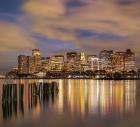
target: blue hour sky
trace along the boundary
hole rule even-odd
[[[30,55],[33,48],[38,48],[42,51],[42,55],[45,56],[52,55],[56,53],[61,53],[68,50],[84,50],[88,54],[98,54],[99,50],[108,49],[106,50],[112,49],[116,51],[122,51],[127,48],[131,48],[136,54],[137,65],[139,66],[140,58],[140,48],[139,44],[140,36],[140,0],[0,0],[0,57],[2,60],[0,63],[0,71],[9,71],[13,67],[17,67],[17,55],[22,54]]]

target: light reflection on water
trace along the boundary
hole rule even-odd
[[[116,113],[121,115],[124,113],[133,113],[135,109],[136,105],[136,82],[134,81],[106,81],[86,80],[68,80],[68,84],[67,85],[63,85],[61,79],[60,81],[60,87],[59,85],[60,92],[58,100],[59,100],[58,107],[62,110],[65,104],[66,104],[71,114],[80,113],[82,117],[83,116],[86,114],[97,115],[105,116],[111,113]]]
[[[132,80],[131,81],[127,80],[123,81],[124,80],[118,81],[93,80],[72,80],[68,79],[70,80],[54,80],[52,81],[56,81],[59,85],[59,92],[53,95],[51,94],[47,95],[46,99],[41,100],[37,97],[35,97],[31,102],[31,98],[30,95],[28,91],[28,84],[35,82],[47,82],[45,81],[51,82],[52,80],[0,80],[0,125],[2,125],[6,123],[11,121],[13,122],[15,126],[17,121],[21,121],[29,118],[30,119],[34,120],[35,119],[41,119],[43,115],[44,118],[46,115],[50,117],[57,115],[65,116],[67,113],[71,119],[76,116],[78,116],[78,120],[80,118],[85,118],[88,122],[87,118],[91,116],[91,117],[95,117],[102,118],[106,118],[110,116],[116,116],[119,118],[123,117],[126,115],[134,115],[136,111],[136,85],[137,87],[136,81]],[[2,104],[2,85],[7,83],[24,84],[24,90],[23,103],[22,103],[18,101],[16,105],[6,105],[5,108]],[[45,124],[46,124],[47,127],[47,121]]]

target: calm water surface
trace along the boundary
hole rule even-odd
[[[108,81],[100,80],[102,81],[92,80],[53,80],[54,81],[58,82],[59,92],[54,94],[49,94],[46,99],[41,99],[38,97],[31,101],[28,89],[28,84],[35,82],[37,83],[42,82],[51,82],[52,80],[4,80],[0,80],[0,127],[140,127],[140,81],[127,81],[129,80],[123,81],[124,80],[118,81]],[[11,104],[3,105],[2,100],[2,86],[7,83],[24,84],[24,90],[23,103],[17,102],[17,104]]]

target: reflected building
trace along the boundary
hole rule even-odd
[[[50,93],[45,95],[45,97],[41,96],[31,96],[31,91],[33,92],[31,89],[30,85],[34,83],[39,84],[45,82],[45,80],[15,80],[14,79],[13,84],[18,84],[17,89],[18,90],[24,84],[23,101],[20,101],[20,96],[19,92],[17,92],[17,96],[18,100],[17,103],[13,101],[9,103],[4,103],[0,105],[0,111],[4,113],[3,114],[1,113],[2,116],[0,118],[4,118],[7,119],[12,118],[14,119],[18,117],[22,117],[25,115],[29,115],[30,111],[35,118],[41,115],[41,111],[47,112],[49,110],[61,113],[65,113],[67,112],[72,114],[70,115],[80,115],[81,117],[85,117],[86,115],[101,116],[105,117],[109,115],[113,114],[121,116],[126,114],[130,114],[135,112],[136,108],[136,81],[132,80],[111,81],[107,80],[73,80],[67,79],[69,80],[49,80],[50,82],[55,81],[59,84],[59,91],[58,95],[55,93]],[[0,92],[1,96],[0,99],[2,100],[3,89],[1,84],[0,86]]]
[[[106,116],[113,113],[120,115],[122,115],[128,113],[132,113],[135,111],[136,105],[136,81],[108,81],[90,80],[68,80],[64,86],[64,84],[59,87],[61,92],[59,95],[60,97],[57,99],[59,100],[58,107],[64,107],[59,109],[61,109],[61,111],[66,108],[69,111],[74,115],[77,113],[81,115],[81,116],[85,116],[86,114],[93,115],[97,115]],[[63,92],[66,91],[68,92]]]
[[[15,119],[29,115],[29,113],[31,113],[30,115],[32,115],[34,119],[35,118],[40,116],[42,108],[46,108],[46,106],[49,108],[55,108],[53,106],[56,102],[58,92],[52,92],[48,93],[45,95],[35,95],[34,93],[36,88],[35,87],[31,87],[31,85],[36,84],[37,88],[39,84],[42,83],[43,86],[43,82],[40,82],[37,80],[25,80],[21,79],[19,80],[13,80],[13,84],[5,84],[6,87],[8,85],[9,89],[12,85],[13,91],[14,92],[10,92],[10,88],[9,90],[8,88],[8,94],[4,94],[3,83],[0,87],[2,91],[0,91],[1,97],[0,99],[1,101],[0,109],[1,113],[0,118],[3,118],[3,120],[10,120]],[[7,97],[7,96],[11,95],[13,96],[8,97],[8,99],[10,99],[10,101],[8,100],[7,102]],[[4,102],[3,100],[4,97]],[[14,88],[13,86],[14,84]]]

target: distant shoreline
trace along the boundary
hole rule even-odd
[[[18,79],[39,79],[37,80],[42,79],[44,80],[47,79],[45,80],[49,79],[47,80],[55,79],[53,80],[58,79],[70,79],[74,80],[83,79],[87,79],[100,80],[140,80],[140,78],[25,78],[21,77],[23,78],[0,78],[1,79],[8,79],[6,80],[10,79],[13,80],[11,79],[15,80],[14,79],[20,80]]]

